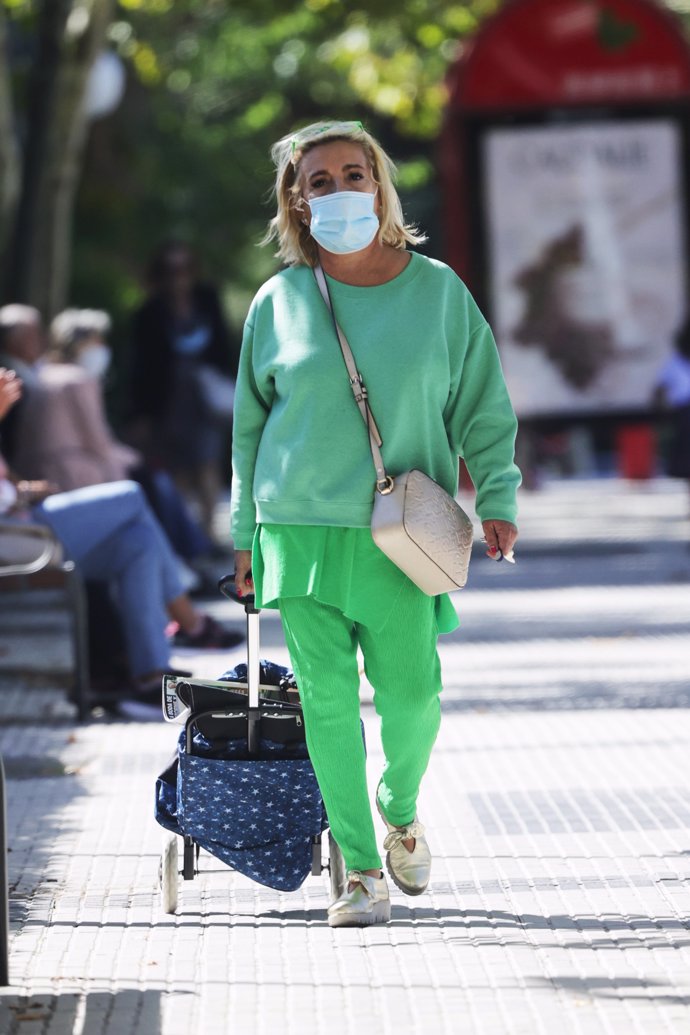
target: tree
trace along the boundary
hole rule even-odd
[[[13,218],[19,194],[20,175],[19,166],[19,150],[13,126],[12,96],[9,67],[9,61],[2,59],[7,53],[7,28],[4,10],[0,7],[0,255],[4,247],[9,226]]]
[[[271,266],[271,258],[254,247],[268,216],[265,198],[271,172],[267,156],[270,142],[293,127],[319,117],[362,118],[401,162],[400,188],[412,213],[427,221],[434,204],[434,145],[445,101],[444,75],[469,35],[500,6],[500,0],[237,0],[11,0],[0,0],[0,248],[16,218],[9,274],[13,297],[28,299],[50,313],[68,297],[122,312],[135,301],[141,257],[166,233],[183,235],[198,245],[218,277],[250,291]],[[94,126],[87,150],[83,97],[89,67],[104,41],[118,52],[129,68],[129,89],[121,112]],[[72,209],[78,184],[75,275],[69,288]],[[687,0],[668,0],[668,6],[683,13]]]
[[[107,123],[94,128],[78,210],[78,246],[75,292],[117,311],[131,305],[136,295],[136,275],[151,247],[165,235],[183,236],[196,245],[217,277],[233,285],[230,301],[240,316],[249,294],[274,265],[270,250],[256,248],[270,213],[267,196],[272,174],[269,157],[270,143],[297,125],[322,117],[361,118],[401,162],[400,184],[413,215],[425,220],[434,200],[433,151],[445,97],[442,77],[458,51],[458,42],[498,5],[496,0],[449,3],[445,0],[375,0],[359,7],[332,0],[236,0],[230,5],[210,0],[123,0],[108,37],[132,70],[124,107]]]
[[[141,254],[168,229],[200,242],[219,275],[252,285],[270,266],[270,257],[260,258],[254,246],[267,214],[262,201],[271,173],[267,157],[270,142],[295,124],[323,116],[360,117],[405,156],[402,185],[420,187],[431,179],[430,149],[443,106],[443,73],[456,51],[456,41],[496,7],[498,0],[468,0],[449,4],[440,0],[374,0],[366,5],[346,5],[339,0],[187,0],[24,0],[0,0],[0,51],[11,52],[0,79],[0,199],[6,241],[13,224],[5,275],[6,295],[34,303],[50,316],[70,295],[72,212],[84,159],[87,128],[83,99],[89,69],[104,40],[119,51],[131,70],[129,96],[121,114],[95,130],[79,192],[75,290],[120,310],[135,291],[131,255]],[[218,217],[219,209],[231,215],[225,226]],[[111,166],[103,170],[100,162],[106,152]]]
[[[8,296],[35,305],[48,317],[64,304],[69,278],[73,210],[88,122],[84,102],[88,76],[94,60],[104,40],[115,9],[115,0],[40,0],[34,12],[21,10],[29,4],[12,5],[33,19],[34,57],[28,77],[20,190],[15,189],[18,147],[12,132],[12,99],[6,76],[0,90],[0,132],[8,147],[9,160],[4,171],[3,211],[10,228],[4,235],[11,240],[11,258],[6,274]],[[0,44],[7,46],[6,33]]]

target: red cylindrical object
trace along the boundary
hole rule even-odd
[[[640,480],[648,479],[654,476],[656,469],[656,439],[654,429],[647,423],[620,426],[616,434],[616,446],[619,474],[624,478]]]

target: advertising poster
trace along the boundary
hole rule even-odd
[[[607,413],[647,409],[658,370],[671,350],[673,335],[685,316],[685,264],[679,130],[671,120],[648,119],[532,128],[498,128],[488,131],[482,142],[486,186],[491,315],[511,396],[519,416]]]

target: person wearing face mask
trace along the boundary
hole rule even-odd
[[[5,435],[6,451],[14,468],[24,479],[48,479],[62,491],[126,478],[130,467],[140,461],[137,453],[117,442],[106,421],[99,379],[92,372],[96,365],[101,369],[107,367],[107,348],[101,338],[110,322],[106,314],[87,310],[77,333],[59,340],[53,336],[52,348],[44,346],[46,337],[38,310],[22,305],[10,305],[0,308],[0,361],[21,376],[24,384],[24,397]],[[96,364],[88,364],[91,353],[98,358]],[[78,310],[60,316],[72,319]],[[78,360],[82,353],[86,361],[83,367]]]
[[[46,468],[56,472],[54,478],[62,491],[131,477],[132,471],[142,463],[141,453],[117,440],[110,427],[105,410],[103,388],[113,354],[106,340],[111,326],[110,318],[105,311],[71,308],[63,311],[54,318],[50,327],[50,345],[40,379],[50,399],[50,412],[42,415],[43,435],[42,461]]]
[[[111,429],[106,415],[103,388],[111,359],[111,350],[106,338],[112,324],[107,313],[98,310],[70,308],[57,315],[51,323],[49,344],[44,361],[30,366],[30,383],[10,455],[14,469],[27,479],[48,479],[62,492],[131,478],[139,483],[178,556],[192,567],[211,553],[212,543],[192,515],[172,480],[165,472],[151,469],[145,464],[141,453],[118,440]],[[201,574],[182,574],[186,585],[193,586],[206,577],[201,568]]]
[[[353,396],[330,312],[318,287],[314,268],[322,267],[336,316],[362,373],[381,436],[386,467],[394,473],[418,467],[454,495],[458,484],[458,457],[463,455],[477,491],[476,504],[491,558],[510,554],[516,538],[516,493],[521,477],[514,463],[515,421],[491,331],[464,284],[448,266],[408,249],[424,238],[404,220],[389,157],[359,122],[313,124],[275,144],[277,212],[265,240],[276,240],[286,268],[262,285],[246,319],[235,400],[231,528],[236,548],[237,593],[255,592],[258,607],[278,607],[301,698],[309,750],[334,835],[349,870],[345,893],[327,909],[330,926],[364,925],[389,920],[390,905],[367,789],[364,746],[360,732],[358,646],[374,691],[385,760],[375,802],[385,827],[384,849],[390,877],[408,895],[422,894],[429,881],[432,855],[416,811],[419,789],[439,727],[441,678],[436,638],[459,624],[449,596],[428,597],[374,545],[370,529],[375,478],[367,431]]]
[[[245,637],[198,610],[185,592],[171,548],[139,485],[127,480],[66,492],[56,492],[56,486],[44,481],[17,481],[0,451],[0,518],[11,527],[33,522],[48,526],[85,579],[107,584],[113,591],[113,606],[123,629],[128,675],[122,682],[116,701],[110,700],[125,715],[160,718],[160,689],[163,672],[171,672],[171,643],[165,632],[171,618],[183,632],[174,645],[219,649],[236,646]],[[16,373],[0,366],[0,445],[4,444],[4,434],[9,416],[20,405],[25,386]],[[4,316],[0,309],[0,327]]]
[[[111,319],[105,311],[73,308],[64,310],[53,319],[50,330],[53,349],[53,358],[60,363],[75,363],[98,381],[103,381],[111,365],[112,351],[106,340],[111,329]]]

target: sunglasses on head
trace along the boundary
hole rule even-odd
[[[325,124],[309,136],[309,143],[313,142],[314,137],[327,133],[336,133],[340,131],[347,132],[354,130],[358,130],[362,131],[364,127],[361,121],[339,121]],[[298,132],[291,140],[292,155],[305,141],[300,140],[300,136]]]

